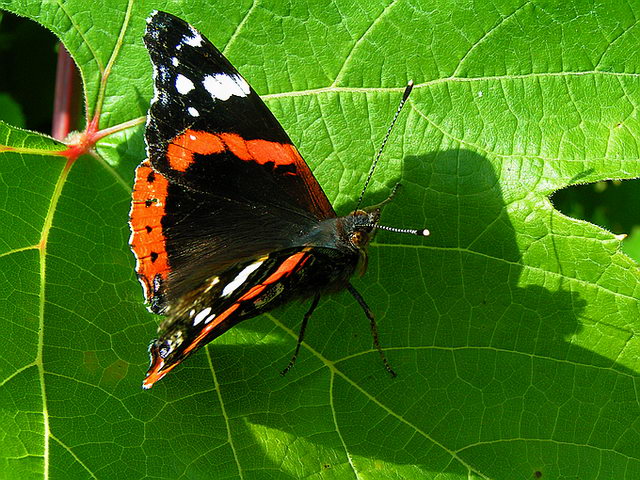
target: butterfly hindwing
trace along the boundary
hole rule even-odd
[[[188,355],[222,334],[244,319],[250,318],[292,299],[318,293],[324,287],[336,281],[345,281],[353,272],[354,265],[349,256],[334,249],[308,247],[303,249],[293,248],[274,252],[248,261],[236,263],[221,273],[209,276],[200,286],[182,297],[167,310],[167,318],[160,327],[159,336],[150,347],[153,360],[148,376],[144,384],[146,389],[165,375]]]

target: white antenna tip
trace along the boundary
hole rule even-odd
[[[419,231],[419,233],[421,236],[425,236],[425,237],[430,235],[430,231],[428,229],[424,229],[421,231]]]

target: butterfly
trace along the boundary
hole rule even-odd
[[[304,316],[296,349],[285,373],[296,359],[307,323],[322,295],[347,289],[363,308],[370,321],[376,346],[388,370],[393,373],[379,344],[373,314],[349,280],[355,274],[363,274],[367,266],[367,247],[378,226],[382,205],[358,210],[339,218],[317,180],[275,117],[247,82],[213,44],[188,23],[168,13],[156,11],[148,18],[144,41],[154,68],[154,95],[149,110],[145,134],[147,157],[136,169],[130,216],[130,246],[136,258],[136,269],[150,312],[165,316],[149,349],[151,363],[142,386],[148,390],[192,353],[241,322],[295,299],[311,299],[311,306]],[[426,230],[406,230],[417,235],[428,235]]]

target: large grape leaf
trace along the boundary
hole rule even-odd
[[[89,119],[97,120],[68,145],[0,123],[0,314],[3,339],[0,357],[0,478],[349,478],[634,479],[640,477],[639,323],[639,267],[620,252],[619,240],[599,227],[558,214],[546,198],[555,190],[575,183],[639,176],[640,28],[640,6],[612,1],[467,1],[289,2],[108,2],[0,0],[0,8],[33,18],[60,36],[82,71]],[[341,213],[352,208],[405,83],[411,77],[417,85],[366,196],[370,204],[384,198],[398,179],[405,185],[383,216],[385,224],[429,227],[433,236],[423,240],[381,232],[372,246],[369,273],[356,283],[378,316],[382,343],[399,377],[388,378],[371,343],[366,318],[347,294],[324,299],[312,320],[298,365],[283,379],[278,373],[290,357],[305,306],[295,304],[246,322],[212,343],[148,392],[140,388],[157,319],[145,312],[127,244],[127,216],[133,169],[143,157],[142,123],[151,93],[151,69],[141,41],[145,17],[154,8],[164,8],[190,21],[219,46],[266,100],[295,141]],[[94,153],[76,158],[77,148],[97,142]]]

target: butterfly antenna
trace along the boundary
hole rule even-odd
[[[362,224],[361,227],[365,227],[376,228],[374,229],[389,231],[394,233],[409,234],[419,236],[423,236],[425,237],[430,235],[430,231],[427,229],[406,229],[393,227],[377,224]]]
[[[369,184],[381,155],[399,115],[413,88],[414,84],[412,80],[410,80],[406,87],[398,107],[386,133],[381,145],[371,166],[363,188],[358,200],[355,210],[358,210],[362,202],[366,190]]]

